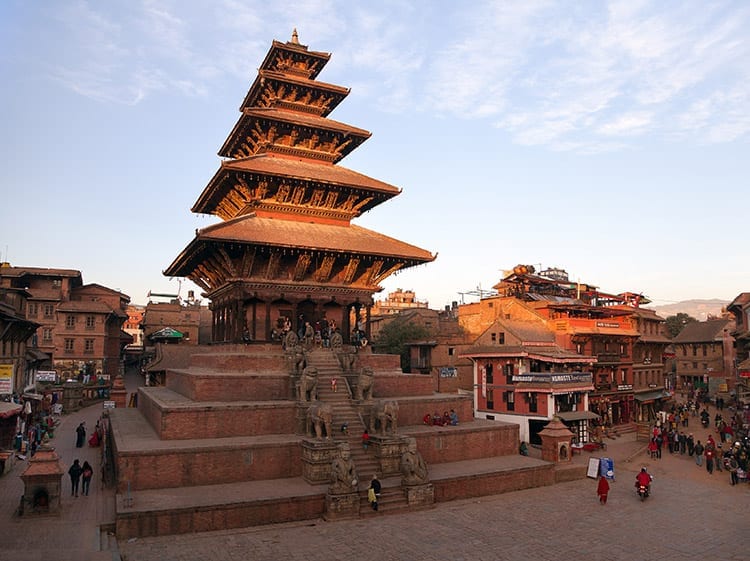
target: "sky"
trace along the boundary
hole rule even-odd
[[[330,118],[370,131],[373,136],[339,164],[401,188],[403,193],[357,218],[354,223],[436,253],[436,261],[389,276],[376,300],[395,289],[412,290],[433,308],[476,300],[517,264],[564,268],[572,280],[594,285],[607,293],[640,292],[658,305],[691,299],[730,299],[750,290],[750,3],[743,1],[496,1],[214,0],[5,0],[0,3],[0,153],[0,260],[15,266],[80,269],[84,281],[120,290],[135,304],[146,304],[149,292],[202,296],[195,284],[161,274],[201,229],[219,220],[189,211],[221,163],[217,153],[240,116],[239,108],[273,40],[288,41],[296,27],[301,44],[333,55],[317,79],[352,89]]]

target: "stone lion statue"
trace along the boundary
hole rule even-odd
[[[320,402],[316,402],[308,408],[306,416],[306,432],[307,436],[314,436],[319,439],[323,439],[325,434],[325,439],[328,440],[332,438],[332,420],[333,414],[332,405]]]
[[[374,370],[370,367],[364,367],[360,372],[357,383],[356,392],[356,399],[360,401],[371,400],[373,396],[372,393],[374,381]]]
[[[347,494],[356,492],[358,483],[358,479],[355,465],[351,457],[348,443],[344,443],[339,446],[339,454],[333,461],[331,467],[331,483],[329,490],[329,494]]]
[[[289,330],[286,334],[283,340],[283,346],[286,351],[292,349],[299,344],[299,338],[297,334],[293,330]]]
[[[389,400],[378,400],[372,407],[370,418],[370,429],[374,434],[379,428],[381,435],[392,434],[396,435],[398,426],[398,418],[399,406],[397,401]]]
[[[407,447],[400,457],[400,469],[402,476],[402,485],[420,485],[428,483],[429,480],[427,466],[421,455],[417,449],[416,440],[410,437],[407,442]]]
[[[305,367],[300,378],[298,389],[298,400],[304,402],[309,402],[317,400],[318,370],[314,367]]]
[[[330,347],[335,351],[340,351],[343,346],[343,337],[339,331],[335,331],[330,337]]]
[[[357,354],[355,349],[350,346],[345,347],[341,346],[335,353],[341,368],[344,372],[354,372],[357,360]]]

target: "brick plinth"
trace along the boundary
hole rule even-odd
[[[426,413],[431,415],[436,412],[441,415],[445,412],[453,409],[458,416],[460,425],[473,422],[473,399],[471,395],[448,394],[436,394],[427,396],[398,398],[399,408],[399,426],[418,425],[423,424],[423,419]]]
[[[118,507],[116,522],[116,534],[118,539],[123,539],[224,530],[318,518],[322,516],[325,503],[324,494],[300,497],[269,499],[248,499],[242,503],[234,501],[221,504],[189,508],[164,510],[160,509],[123,511]],[[122,500],[118,496],[118,504]]]
[[[518,469],[513,469],[468,475],[433,482],[435,490],[435,502],[443,502],[460,499],[498,494],[536,487],[552,485],[555,483],[555,473],[553,464],[547,464],[541,466]]]
[[[421,485],[405,486],[404,489],[408,504],[410,508],[419,507],[423,507],[433,505],[435,501],[435,492],[433,484],[425,484]]]
[[[330,521],[359,518],[360,498],[359,493],[354,493],[342,494],[334,495],[330,493],[326,495],[326,506],[324,515],[324,519]]]
[[[403,449],[403,439],[397,436],[387,436],[371,435],[370,440],[370,446],[374,447],[375,451],[375,456],[378,463],[380,474],[385,477],[400,473],[400,460]]]
[[[257,350],[253,347],[248,347],[240,352],[212,353],[192,354],[190,360],[191,368],[203,369],[207,368],[219,372],[261,372],[269,374],[287,374],[288,366],[286,359],[280,352],[280,348],[276,348],[272,351]]]
[[[381,372],[375,369],[375,376],[373,388],[373,395],[377,398],[383,398],[433,395],[433,380],[429,375],[413,374],[405,374],[398,372]]]
[[[139,392],[138,408],[160,438],[165,440],[219,438],[234,436],[252,436],[294,433],[296,428],[294,416],[295,406],[294,402],[221,402],[209,403],[175,399],[172,392],[163,388],[141,388]]]
[[[287,400],[292,394],[292,379],[287,373],[227,372],[208,370],[192,370],[171,370],[167,372],[166,381],[166,387],[171,390],[195,401],[260,401]]]
[[[466,425],[437,427],[424,431],[413,431],[408,434],[416,439],[419,451],[428,465],[432,464],[497,457],[518,454],[519,425],[494,422],[490,424],[475,422]]]
[[[303,476],[306,481],[311,484],[320,484],[330,482],[332,470],[331,466],[334,458],[338,457],[338,445],[332,440],[323,440],[307,439],[302,442],[302,454]]]
[[[187,446],[183,448],[163,447],[157,450],[117,452],[118,492],[126,492],[129,483],[131,491],[139,490],[217,484],[302,476],[301,448],[298,441],[276,442],[260,438],[255,442],[245,442],[240,439],[228,439],[230,442],[213,441],[213,445]]]

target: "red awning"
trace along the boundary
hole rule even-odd
[[[18,414],[21,413],[23,406],[19,404],[7,402],[0,402],[0,418],[9,418]]]

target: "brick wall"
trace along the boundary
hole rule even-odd
[[[434,464],[511,455],[517,455],[519,440],[518,425],[495,422],[486,423],[474,422],[468,427],[459,425],[458,427],[435,427],[429,431],[422,431],[409,434],[417,440],[417,447],[427,464]]]
[[[379,398],[414,396],[428,396],[433,395],[433,380],[431,376],[418,374],[388,373],[383,373],[375,370],[375,376],[373,394]]]
[[[284,400],[288,399],[292,396],[291,379],[289,375],[285,373],[254,374],[194,372],[187,371],[169,370],[166,376],[166,387],[194,401],[261,401]]]
[[[459,499],[499,494],[519,490],[555,484],[555,473],[552,464],[542,466],[529,468],[522,470],[512,470],[482,474],[469,475],[465,477],[433,482],[436,502],[444,502]]]
[[[292,477],[300,477],[302,473],[301,447],[298,439],[289,439],[284,442],[264,443],[238,443],[234,445],[218,445],[214,447],[189,447],[178,449],[165,448],[157,452],[150,450],[145,452],[121,453],[117,456],[118,492],[125,492],[129,482],[131,491],[251,481]]]

